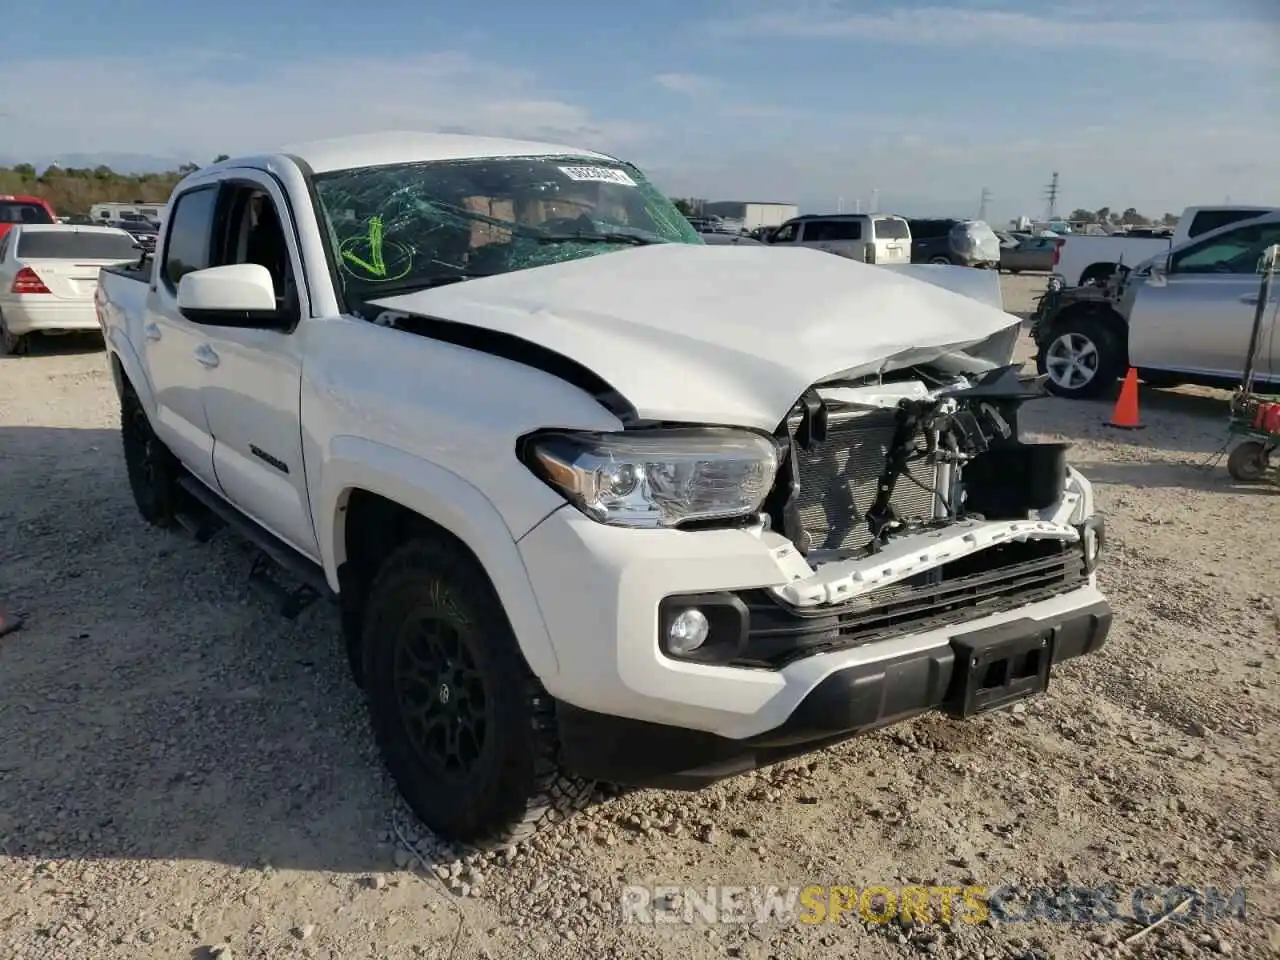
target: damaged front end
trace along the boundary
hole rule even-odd
[[[795,546],[779,559],[791,580],[747,599],[754,620],[778,615],[780,624],[804,616],[805,630],[757,633],[748,662],[776,667],[802,656],[975,619],[1068,592],[1090,582],[1102,540],[1101,522],[1094,517],[1088,483],[1065,464],[1066,444],[1025,442],[1019,437],[1018,414],[1022,403],[1044,395],[1041,380],[1024,380],[1010,364],[928,387],[922,378],[894,383],[814,385],[777,430],[777,439],[784,452],[777,479],[764,508],[767,525]]]

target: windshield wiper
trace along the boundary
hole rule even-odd
[[[567,242],[648,245],[669,242],[664,240],[650,238],[628,233],[595,233],[591,234],[543,234],[531,235],[531,239],[541,243],[563,243]]]
[[[415,281],[397,284],[379,284],[375,290],[371,290],[367,299],[371,301],[388,297],[417,292],[466,280],[494,276],[492,273],[465,273],[444,275]]]

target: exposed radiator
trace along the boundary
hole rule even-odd
[[[829,413],[826,439],[808,451],[797,448],[799,489],[796,498],[802,529],[809,535],[810,549],[857,549],[867,544],[871,538],[865,516],[874,500],[878,483],[895,430],[894,409]],[[934,517],[937,466],[919,461],[912,463],[909,471],[915,482],[905,474],[898,479],[891,502],[900,517],[907,521]],[[923,450],[924,436],[916,444]]]

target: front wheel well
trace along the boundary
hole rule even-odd
[[[1088,317],[1103,323],[1110,327],[1127,340],[1127,324],[1123,316],[1108,304],[1096,302],[1080,302],[1065,306],[1053,316],[1045,329],[1050,330],[1066,322]]]
[[[1080,283],[1084,284],[1092,280],[1100,280],[1105,279],[1117,272],[1124,274],[1129,272],[1130,268],[1118,262],[1095,262],[1087,267],[1081,274]]]
[[[357,681],[362,679],[358,651],[366,604],[370,589],[384,559],[411,540],[428,538],[445,541],[474,562],[476,569],[483,572],[485,568],[468,545],[445,527],[405,506],[381,495],[357,488],[347,492],[345,497],[343,531],[344,560],[337,570],[343,631]]]

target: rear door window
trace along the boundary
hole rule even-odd
[[[22,232],[15,255],[20,259],[118,260],[135,259],[138,255],[133,239],[126,234],[118,234],[58,230],[48,231]]]
[[[212,266],[213,221],[220,191],[215,184],[192,190],[181,195],[174,203],[171,213],[162,273],[167,285],[176,290],[178,283],[185,274]]]
[[[0,223],[17,224],[51,224],[55,222],[47,208],[42,205],[28,202],[0,201]]]
[[[825,242],[859,240],[862,236],[862,225],[860,221],[854,220],[823,220],[807,222],[805,228],[805,241]]]
[[[911,235],[907,222],[898,218],[883,218],[873,221],[876,239],[904,240],[909,239]]]

